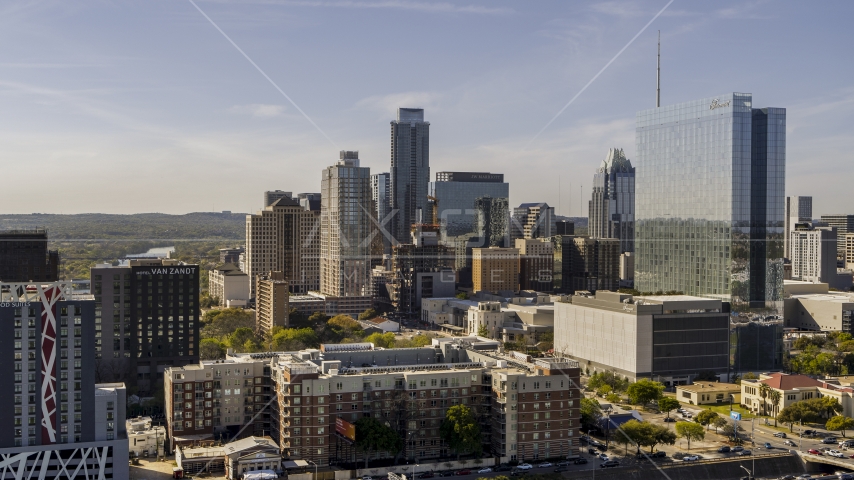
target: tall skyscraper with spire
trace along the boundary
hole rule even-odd
[[[399,243],[409,243],[411,226],[416,223],[422,223],[429,215],[427,204],[428,186],[430,176],[429,161],[429,122],[424,121],[424,110],[413,108],[398,108],[397,120],[391,122],[391,165],[389,183],[389,208],[396,213],[392,220],[392,234]]]
[[[625,155],[622,149],[611,148],[594,176],[591,200],[589,204],[589,218],[588,233],[591,238],[616,238],[620,240],[620,253],[634,252],[635,177],[635,169]]]

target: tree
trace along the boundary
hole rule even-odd
[[[677,409],[680,405],[679,401],[672,397],[663,396],[659,399],[658,404],[659,410],[666,412],[668,419],[670,411]]]
[[[596,393],[597,393],[597,395],[601,397],[605,397],[606,396],[612,392],[612,387],[609,385],[605,384],[601,386],[600,386]]]
[[[778,412],[782,396],[781,392],[777,390],[773,389],[769,393],[769,397],[772,407],[772,414],[775,418],[775,428],[777,425],[777,421],[776,416]]]
[[[365,338],[365,341],[373,344],[377,347],[388,348],[393,348],[395,341],[395,337],[393,333],[389,332],[383,334],[378,332],[370,335]]]
[[[718,430],[729,424],[729,422],[724,417],[718,416],[712,422],[712,424],[715,428],[717,434]]]
[[[660,398],[664,390],[664,385],[658,382],[647,379],[642,379],[629,385],[626,391],[627,394],[631,403],[636,404],[644,405],[652,401]]]
[[[650,452],[654,452],[654,447],[659,444],[674,444],[676,439],[676,434],[664,426],[652,424],[647,422],[640,422],[633,419],[621,425],[620,428],[624,434],[634,443],[638,445],[638,447],[643,446],[650,448]]]
[[[702,426],[710,426],[719,415],[715,412],[711,410],[704,410],[695,416],[695,421]]]
[[[363,452],[365,456],[365,468],[368,468],[368,464],[371,453],[375,451],[393,451],[400,450],[402,446],[402,441],[398,434],[387,425],[372,417],[363,417],[355,422],[356,439],[354,445],[359,450]]]
[[[589,378],[587,386],[591,389],[597,390],[604,385],[609,385],[613,391],[617,392],[617,393],[626,391],[627,387],[629,386],[629,382],[623,377],[618,376],[613,372],[608,371],[595,373]]]
[[[840,415],[836,415],[828,420],[826,423],[826,429],[833,431],[841,431],[842,436],[845,437],[845,430],[849,430],[854,428],[854,419],[844,416]]]
[[[255,322],[252,314],[247,311],[236,308],[227,308],[229,309],[211,310],[205,314],[205,318],[210,320],[203,327],[201,333],[201,338],[215,338],[223,340],[239,328],[247,328],[254,331],[255,326]]]
[[[619,403],[621,400],[621,396],[613,392],[606,395],[605,398],[609,403],[615,404]]]
[[[242,327],[237,329],[228,336],[227,342],[231,348],[240,353],[251,353],[255,350],[256,342],[254,331],[250,328]]]
[[[489,334],[488,330],[484,324],[481,324],[478,329],[477,335],[481,337],[489,338]]]
[[[790,433],[793,429],[794,424],[801,422],[806,422],[808,423],[820,421],[821,417],[821,413],[815,409],[815,404],[809,404],[808,401],[802,401],[800,402],[796,402],[782,409],[778,415],[777,420],[783,423],[788,423],[790,427]]]
[[[598,422],[598,420],[601,416],[601,408],[598,402],[594,399],[583,397],[580,401],[580,411],[582,428],[586,428],[588,430]]]
[[[736,438],[736,426],[735,422],[730,422],[725,420],[725,424],[720,427],[720,433],[735,440]],[[737,426],[739,432],[744,431],[743,427]]]
[[[472,411],[468,406],[460,404],[451,406],[448,410],[440,428],[440,434],[442,438],[456,454],[458,461],[461,453],[472,453],[480,455],[482,447],[480,426]]]
[[[273,351],[297,351],[305,348],[319,346],[319,341],[316,332],[310,328],[302,328],[298,329],[291,328],[287,329],[283,329],[274,334],[270,342],[270,349]]]
[[[465,300],[469,299],[469,295],[465,292],[460,292],[455,295],[456,298],[459,299]]]
[[[701,424],[690,422],[677,422],[675,425],[675,429],[677,436],[686,439],[688,444],[688,450],[690,450],[690,445],[692,440],[702,440],[705,435],[705,430]]]
[[[199,352],[200,360],[216,360],[225,358],[226,351],[224,345],[219,340],[211,338],[205,338],[200,341],[199,348]]]
[[[762,399],[762,407],[763,412],[762,415],[767,415],[767,402],[766,400],[771,390],[770,386],[765,383],[760,383],[758,390],[759,395]]]
[[[372,319],[378,316],[376,310],[372,308],[369,308],[364,311],[358,315],[358,319],[361,320],[367,320]]]
[[[329,343],[338,343],[348,338],[360,339],[365,334],[361,324],[348,315],[336,315],[323,324],[322,335],[322,341]]]

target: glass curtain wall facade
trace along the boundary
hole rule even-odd
[[[437,215],[441,230],[441,239],[446,242],[448,238],[474,232],[476,227],[475,212],[475,203],[478,198],[483,197],[499,198],[509,200],[509,184],[503,181],[503,174],[498,174],[463,172],[438,172],[437,181],[430,184],[431,195],[437,199]]]
[[[591,200],[589,204],[589,217],[588,232],[591,238],[616,238],[620,240],[620,253],[634,252],[635,169],[625,155],[622,149],[612,148],[594,176]]]
[[[639,112],[637,116],[636,140],[637,162],[636,187],[635,286],[642,291],[681,291],[686,294],[709,296],[732,302],[734,309],[763,308],[782,309],[785,158],[785,108],[753,109],[751,94],[731,93]]]
[[[404,244],[409,243],[411,225],[422,222],[431,214],[427,208],[428,185],[430,176],[429,161],[429,122],[424,121],[424,109],[398,108],[398,119],[391,122],[391,164],[389,182],[389,209],[396,214],[391,221],[391,233],[398,242]]]

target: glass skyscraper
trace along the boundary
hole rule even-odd
[[[478,198],[483,197],[501,198],[509,200],[509,184],[504,181],[503,174],[497,174],[481,172],[437,172],[436,181],[430,184],[431,195],[437,200],[438,220],[442,230],[442,237],[443,241],[450,237],[454,237],[476,231],[475,220],[475,203]]]
[[[752,94],[731,93],[724,95],[638,112],[636,132],[636,185],[635,286],[640,291],[681,291],[687,294],[717,297],[733,303],[733,309],[764,308],[780,310],[782,306],[785,160],[785,108],[752,108]]]
[[[391,164],[389,180],[389,209],[396,214],[391,221],[391,233],[399,243],[408,244],[411,240],[411,225],[423,222],[429,215],[427,208],[428,185],[430,176],[429,161],[429,131],[430,123],[424,120],[424,110],[415,108],[398,108],[397,120],[391,122]]]
[[[616,238],[620,240],[620,253],[634,251],[635,169],[626,157],[622,149],[611,148],[594,176],[591,200],[589,204],[588,231],[590,238]]]

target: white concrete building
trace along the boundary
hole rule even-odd
[[[719,300],[684,295],[639,297],[599,290],[595,296],[577,295],[570,297],[568,302],[555,303],[554,336],[554,352],[579,361],[584,369],[595,371],[613,371],[634,381],[640,378],[656,378],[668,385],[688,384],[700,371],[713,371],[725,377],[729,367],[729,306]]]
[[[854,333],[854,326],[851,322],[854,318],[854,293],[848,292],[830,292],[827,283],[814,283],[786,280],[784,284],[784,319],[786,328],[796,328],[801,330]]]
[[[837,235],[834,228],[817,228],[813,230],[805,230],[797,229],[791,233],[790,243],[792,270],[792,279],[797,280],[814,282],[835,283],[837,270]]]
[[[152,457],[157,458],[165,456],[165,446],[167,442],[167,431],[165,427],[153,425],[150,417],[138,417],[126,420],[126,426],[128,437],[128,452],[131,457]]]
[[[228,263],[209,271],[209,285],[208,289],[210,297],[215,297],[219,299],[222,306],[245,306],[245,303],[251,298],[250,293],[250,280],[248,275],[240,270],[238,266],[234,264]]]

